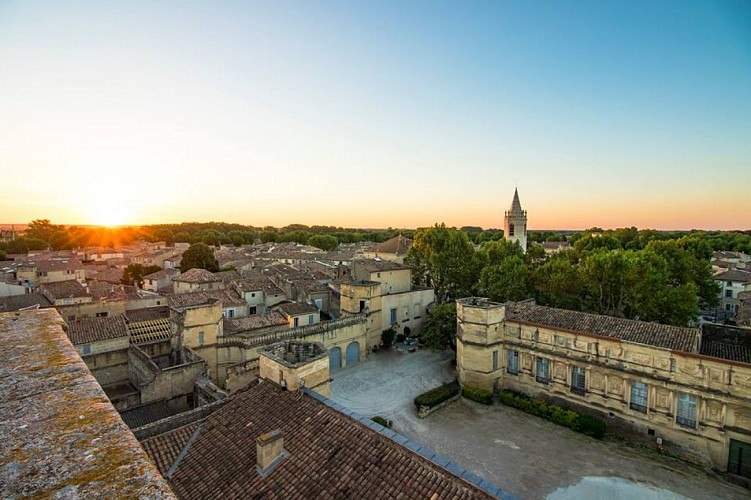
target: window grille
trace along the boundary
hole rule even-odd
[[[507,372],[511,374],[518,374],[518,361],[519,355],[518,351],[513,350],[509,350],[507,353]]]
[[[637,411],[644,413],[647,413],[648,396],[648,388],[647,384],[638,382],[632,382],[631,387],[631,394],[630,409]]]
[[[572,366],[571,387],[571,391],[578,394],[585,394],[585,368],[577,366]]]
[[[544,358],[537,358],[536,367],[536,379],[538,383],[548,384],[549,380],[549,360]]]
[[[696,428],[697,404],[697,397],[686,393],[678,393],[676,419],[676,423],[684,427],[691,428]]]

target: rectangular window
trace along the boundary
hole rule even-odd
[[[498,351],[496,350],[495,349],[492,353],[492,369],[493,371],[498,370]]]
[[[295,317],[293,321],[293,325],[294,327],[298,327],[299,325],[299,318],[297,317]]]
[[[308,324],[313,324],[314,322],[314,317],[312,314],[308,316]]]
[[[544,358],[537,358],[536,367],[536,379],[538,383],[548,384],[549,380],[549,360]]]
[[[392,308],[390,311],[390,323],[393,324],[397,323],[397,308]]]
[[[256,314],[257,309],[256,306],[250,306],[249,309],[249,314],[252,314],[250,315]]]
[[[228,316],[229,318],[233,318],[234,316],[234,310],[232,309],[230,309],[226,312],[228,312]]]
[[[359,303],[359,311],[362,312],[363,312],[366,306],[366,302],[364,300],[360,300]]]
[[[728,298],[732,298],[733,296],[733,291],[730,289],[726,289],[725,292],[725,297]]]
[[[414,304],[414,319],[417,319],[421,317],[420,310],[420,304]]]
[[[86,355],[91,354],[91,345],[89,344],[84,344],[83,347],[83,354]]]
[[[696,429],[697,407],[697,397],[686,393],[678,393],[677,404],[676,423],[684,427]]]
[[[94,316],[99,317],[107,317],[108,315],[108,313],[106,312],[99,312]]]
[[[727,281],[726,284],[726,286],[732,286],[732,281]]]
[[[404,308],[403,306],[403,310],[404,322],[409,321],[409,308],[410,307],[406,306]]]
[[[648,389],[647,384],[638,382],[632,382],[631,387],[631,394],[630,409],[643,413],[647,413]]]
[[[198,343],[199,345],[203,345],[205,341],[205,333],[203,332],[199,332],[198,337]]]
[[[518,351],[513,350],[509,350],[507,353],[507,372],[511,374],[518,374],[518,367],[519,355]]]
[[[582,395],[585,393],[585,371],[584,367],[576,366],[572,366],[571,383],[571,392]]]

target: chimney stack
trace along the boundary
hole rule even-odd
[[[270,432],[262,434],[256,439],[257,457],[257,471],[263,475],[271,470],[286,454],[284,448],[283,433],[279,428]]]

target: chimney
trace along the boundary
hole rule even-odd
[[[262,434],[256,439],[257,465],[257,469],[260,474],[265,476],[271,469],[287,455],[283,447],[284,443],[283,434],[280,428],[270,432]]]

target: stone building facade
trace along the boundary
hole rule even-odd
[[[494,303],[482,298],[467,298],[457,301],[457,366],[460,383],[487,389],[510,389],[606,418],[610,428],[633,436],[641,436],[656,446],[681,457],[751,478],[751,404],[751,363],[746,359],[723,359],[703,354],[699,330],[620,319],[523,303]]]

